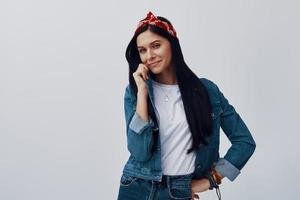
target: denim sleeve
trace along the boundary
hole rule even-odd
[[[151,151],[154,141],[152,131],[154,124],[151,118],[150,118],[149,122],[144,121],[138,114],[136,111],[136,100],[134,100],[133,95],[130,90],[130,86],[128,85],[125,92],[124,99],[124,107],[126,124],[127,140],[127,147],[132,156],[138,161],[147,161],[152,156]]]
[[[220,121],[222,129],[231,143],[230,147],[227,151],[224,157],[219,159],[215,164],[215,168],[219,173],[227,178],[232,181],[240,174],[240,171],[244,166],[254,152],[255,148],[256,148],[256,144],[249,130],[244,122],[233,106],[227,100],[216,85],[218,91],[223,111]]]

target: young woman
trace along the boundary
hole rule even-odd
[[[185,63],[176,32],[170,21],[163,17],[158,17],[149,12],[145,18],[141,20],[126,50],[126,58],[129,64],[129,83],[125,90],[124,103],[127,137],[127,146],[130,153],[130,157],[124,167],[120,182],[118,200],[168,200],[179,199],[183,200],[198,199],[197,193],[215,188],[220,200],[219,186],[223,177],[233,181],[254,152],[256,144],[244,122],[234,108],[224,96],[215,83],[205,78],[198,78]],[[219,156],[220,126],[232,144],[223,158]]]

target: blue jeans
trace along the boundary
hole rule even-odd
[[[177,175],[171,176],[163,175],[161,182],[157,181],[147,180],[135,177],[133,177],[123,173],[120,180],[120,185],[119,189],[118,200],[191,200],[192,196],[191,187],[192,174],[182,175]]]

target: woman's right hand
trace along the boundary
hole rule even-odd
[[[137,70],[133,73],[133,77],[136,83],[138,90],[147,90],[147,86],[145,82],[149,77],[148,76],[148,72],[149,70],[147,66],[141,63],[138,66]]]

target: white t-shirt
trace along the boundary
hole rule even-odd
[[[154,100],[157,111],[156,115],[159,115],[158,119],[159,133],[161,143],[162,169],[164,175],[183,175],[192,173],[194,170],[194,165],[196,157],[195,152],[191,152],[190,154],[186,154],[188,149],[192,146],[192,136],[187,123],[180,91],[178,85],[170,85],[159,83],[153,80],[153,84]],[[166,101],[166,94],[168,97],[168,101]]]

